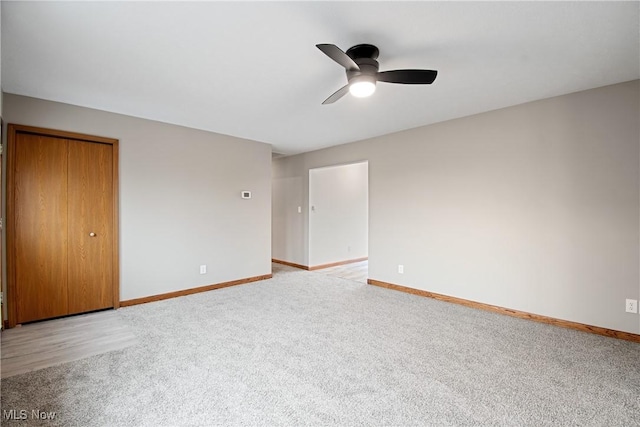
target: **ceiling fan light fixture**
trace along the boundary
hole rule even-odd
[[[354,96],[360,98],[371,96],[375,92],[376,88],[376,82],[374,78],[370,76],[357,76],[352,79],[349,86],[349,92]]]

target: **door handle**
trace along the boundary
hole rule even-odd
[[[96,233],[92,232],[90,233],[89,234],[90,237],[95,237],[96,235]]]

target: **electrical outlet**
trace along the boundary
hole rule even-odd
[[[205,265],[200,265],[200,274],[206,274],[207,270],[207,266]]]
[[[402,265],[398,265],[398,273],[400,274],[404,274],[404,266]]]
[[[632,313],[637,314],[638,312],[638,300],[632,299],[626,299],[625,307],[625,311],[629,313]]]

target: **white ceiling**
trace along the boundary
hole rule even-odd
[[[2,89],[6,92],[47,99],[202,129],[273,144],[274,152],[292,154],[340,144],[544,98],[640,78],[640,2],[470,2],[95,2],[2,2]],[[347,82],[344,71],[314,46],[319,43],[334,43],[344,50],[358,43],[376,44],[380,50],[380,71],[399,68],[437,69],[440,74],[432,86],[379,84],[374,96],[362,100],[348,96],[331,105],[320,105],[324,99]]]

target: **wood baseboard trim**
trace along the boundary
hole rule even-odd
[[[308,270],[312,271],[327,268],[354,263],[363,261],[368,260],[368,257],[361,257],[363,258],[359,258],[332,263],[320,265],[308,267]]]
[[[621,331],[579,323],[521,311],[464,299],[431,292],[403,286],[389,283],[368,278],[367,283],[376,286],[443,301],[483,310],[490,311],[510,316],[553,325],[599,335],[640,343],[640,335]]]
[[[307,266],[303,265],[280,260],[276,259],[272,259],[272,262],[293,267],[309,271],[312,271],[331,267],[364,261],[369,259],[367,257],[358,258],[342,261],[332,263],[313,266]]]
[[[272,278],[272,274],[268,274],[266,275],[256,276],[237,280],[188,289],[162,294],[128,300],[120,301],[120,307],[124,307],[152,302],[203,292],[254,282]]]
[[[309,270],[309,268],[310,267],[299,264],[289,262],[281,260],[276,259],[272,259],[272,262],[297,268],[305,270]]]

